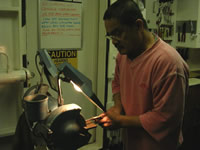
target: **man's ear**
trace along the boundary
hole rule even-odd
[[[136,24],[139,30],[143,30],[144,28],[144,23],[142,19],[137,19],[136,22]]]

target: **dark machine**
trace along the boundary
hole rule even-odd
[[[23,98],[23,102],[24,112],[22,116],[24,116],[24,120],[30,133],[29,134],[30,143],[32,144],[32,148],[39,146],[43,146],[50,150],[76,150],[81,147],[85,145],[89,142],[91,136],[88,130],[97,127],[95,121],[99,119],[98,115],[87,120],[81,115],[81,108],[76,104],[64,104],[61,92],[61,86],[60,84],[62,81],[71,83],[83,93],[90,101],[103,111],[105,111],[104,107],[99,100],[92,90],[92,83],[89,79],[76,69],[72,66],[66,62],[57,67],[55,65],[52,61],[46,50],[39,50],[36,57],[36,66],[40,75],[40,84],[34,86],[27,90]],[[49,86],[59,94],[55,99],[48,91]],[[43,83],[43,79],[42,76],[44,73],[49,83],[49,85]],[[42,67],[41,71],[38,66],[37,58],[39,55],[40,64]]]

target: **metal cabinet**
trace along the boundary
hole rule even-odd
[[[20,101],[23,93],[24,84],[23,84],[27,77],[28,70],[23,69],[22,60],[22,56],[25,52],[26,48],[25,41],[25,24],[21,23],[25,20],[22,19],[22,0],[6,0],[2,1],[1,0],[0,11],[0,51],[0,108],[0,137],[12,134],[14,133],[16,124],[21,110],[21,105]]]

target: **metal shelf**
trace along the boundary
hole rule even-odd
[[[0,7],[0,11],[7,12],[19,12],[19,7]]]

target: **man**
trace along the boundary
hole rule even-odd
[[[105,113],[101,114],[102,118],[99,122],[103,127],[112,128],[123,128],[123,138],[124,150],[176,150],[179,142],[184,111],[184,104],[187,93],[188,85],[188,79],[189,73],[187,64],[185,62],[177,52],[177,51],[157,36],[149,31],[146,23],[136,3],[131,0],[118,0],[107,9],[104,15],[104,20],[107,36],[112,42],[119,52],[116,59],[115,77],[112,83],[112,87],[114,106]]]

